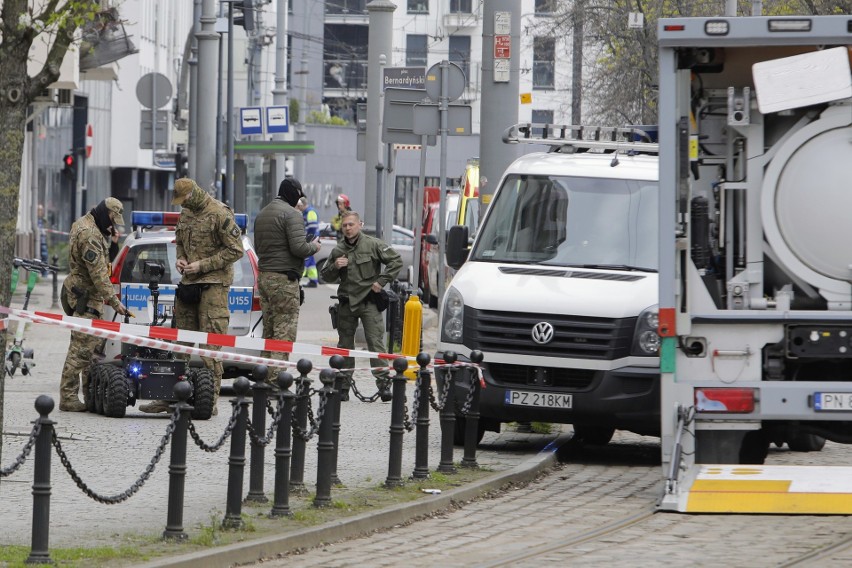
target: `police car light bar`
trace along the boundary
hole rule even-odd
[[[134,228],[139,227],[175,227],[180,217],[180,213],[174,212],[142,211],[133,211],[131,214],[131,224]],[[246,214],[235,214],[235,219],[236,223],[243,233],[245,232],[248,224],[248,218]]]

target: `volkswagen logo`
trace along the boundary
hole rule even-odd
[[[554,333],[554,328],[549,322],[538,322],[532,329],[531,336],[534,342],[541,345],[547,344],[553,339]]]

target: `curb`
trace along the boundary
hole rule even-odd
[[[453,503],[471,500],[489,491],[500,489],[508,484],[530,481],[540,473],[553,467],[557,461],[556,451],[573,437],[570,433],[562,433],[536,455],[513,468],[431,498],[389,507],[376,512],[366,513],[281,535],[160,559],[138,565],[144,568],[175,568],[220,567],[225,568],[238,564],[251,563],[299,548],[310,548],[325,543],[335,542],[366,535],[375,531],[389,528],[450,507]]]

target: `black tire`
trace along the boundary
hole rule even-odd
[[[95,402],[97,390],[97,385],[102,373],[103,365],[97,364],[90,366],[88,383],[83,394],[87,412],[94,413],[96,412],[96,404]]]
[[[213,372],[208,369],[202,369],[190,371],[189,378],[193,388],[193,393],[188,402],[194,407],[191,413],[192,420],[207,420],[211,418],[214,409],[215,387],[215,377]]]
[[[104,383],[103,392],[103,412],[107,417],[121,418],[125,416],[130,393],[123,369],[113,365],[104,365],[106,368],[102,382]]]
[[[615,428],[605,427],[599,427],[579,425],[573,425],[574,433],[574,437],[586,444],[593,445],[607,445],[611,440],[615,432]]]
[[[9,356],[10,366],[8,367],[9,375],[13,376],[18,368],[20,367],[21,361],[21,353],[18,351],[12,351]]]
[[[739,464],[745,464],[762,465],[768,453],[770,442],[768,438],[763,430],[749,431],[743,438],[740,448],[739,459]]]
[[[465,443],[466,423],[466,417],[456,414],[454,427],[453,440],[454,445],[463,447]],[[480,443],[484,436],[485,430],[484,424],[480,420],[478,424],[477,441],[477,445]]]
[[[103,369],[93,374],[93,377],[96,381],[94,385],[94,402],[95,412],[98,414],[104,414],[104,395],[107,373],[104,365],[98,365]]]
[[[797,433],[787,440],[787,444],[790,450],[798,452],[804,452],[821,451],[826,443],[826,439],[823,437],[815,434],[801,433]]]

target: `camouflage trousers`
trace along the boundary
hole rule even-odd
[[[368,351],[381,353],[385,351],[384,341],[385,323],[382,314],[372,302],[366,301],[354,306],[348,303],[341,303],[339,307],[338,332],[339,338],[338,347],[352,350],[355,346],[355,335],[359,320],[363,327]],[[380,389],[387,385],[390,379],[390,372],[386,369],[374,369],[372,373],[376,379],[376,384]],[[388,366],[387,362],[378,358],[370,358],[371,367]],[[349,369],[354,368],[355,362],[353,357],[346,357],[344,368]],[[352,371],[346,373],[351,380]]]
[[[210,284],[208,288],[202,291],[200,302],[196,304],[187,304],[175,298],[174,315],[175,326],[179,329],[221,334],[228,334],[230,314],[228,303],[229,286],[218,284]],[[214,408],[218,399],[223,373],[223,365],[221,361],[207,357],[202,357],[205,367],[214,372],[215,382]],[[221,350],[220,346],[201,344],[199,348],[217,351]]]
[[[290,281],[286,275],[267,271],[259,273],[258,286],[263,314],[263,338],[292,342],[296,340],[300,306],[299,299],[299,281]],[[289,361],[289,353],[262,351],[261,357]],[[270,368],[269,382],[275,382],[278,371],[284,370],[284,366],[280,368]]]
[[[71,402],[79,399],[78,394],[80,390],[82,373],[82,389],[84,396],[88,385],[90,367],[97,357],[96,353],[102,353],[105,339],[72,330],[70,344],[61,375],[60,390],[60,402]],[[91,320],[96,318],[90,313],[76,316]]]

